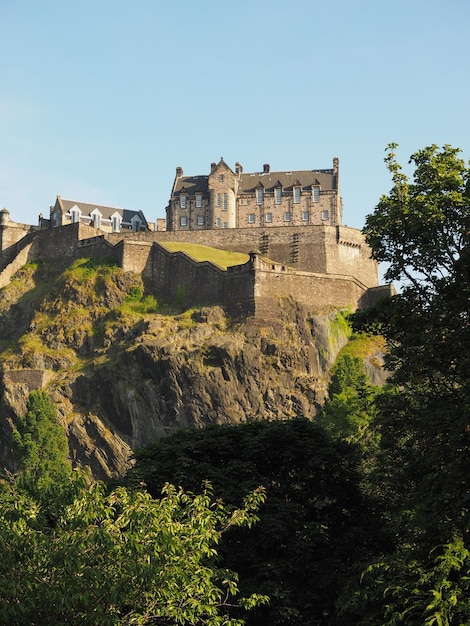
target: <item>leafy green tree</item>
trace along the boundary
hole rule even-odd
[[[375,414],[375,408],[374,401],[377,391],[368,381],[363,362],[360,358],[345,354],[338,359],[333,369],[328,391],[328,398],[320,415],[320,422],[335,436],[350,442],[360,443],[365,448],[372,447],[371,423]]]
[[[64,429],[58,422],[56,409],[45,391],[31,391],[28,400],[26,414],[18,419],[12,434],[14,453],[18,463],[20,472],[18,482],[18,486],[41,500],[47,500],[60,490],[62,485],[69,482],[72,470],[68,458],[68,440]]]
[[[345,442],[333,441],[320,425],[299,418],[288,422],[257,421],[236,426],[210,426],[203,429],[180,431],[138,452],[135,466],[127,477],[131,484],[145,483],[150,493],[156,495],[166,481],[197,492],[207,479],[213,484],[215,496],[232,506],[239,506],[244,493],[262,485],[266,488],[267,500],[259,512],[260,522],[248,533],[241,529],[235,529],[224,535],[220,551],[230,568],[240,573],[240,586],[243,593],[248,594],[255,590],[270,597],[270,604],[257,609],[247,618],[250,625],[314,626],[341,623],[334,607],[340,590],[356,564],[378,549],[384,539],[381,534],[381,522],[372,502],[360,491],[356,449]],[[344,624],[351,624],[349,617],[345,618]]]
[[[470,503],[470,301],[470,208],[469,187],[470,171],[455,148],[431,146],[412,154],[410,161],[414,166],[413,179],[409,180],[396,160],[393,143],[389,148],[386,162],[393,179],[393,187],[367,219],[365,233],[374,258],[389,265],[385,278],[402,282],[402,291],[372,311],[356,315],[356,327],[368,330],[375,329],[386,337],[389,347],[388,367],[393,370],[394,389],[378,398],[379,415],[377,421],[381,437],[380,480],[388,496],[398,544],[395,554],[372,565],[364,579],[368,584],[362,597],[368,597],[370,608],[375,600],[376,613],[371,617],[364,608],[364,623],[448,625],[470,623],[470,604],[468,598]]]
[[[236,574],[218,565],[217,548],[223,533],[233,526],[251,525],[256,519],[256,512],[264,497],[262,489],[251,493],[240,508],[228,512],[221,502],[213,500],[209,486],[199,495],[194,496],[166,484],[160,499],[154,500],[146,493],[118,488],[108,493],[102,483],[80,489],[72,503],[61,506],[60,514],[52,526],[41,513],[41,505],[24,493],[13,489],[0,495],[0,547],[2,555],[0,562],[0,623],[13,626],[75,624],[97,625],[138,624],[241,626],[244,619],[229,616],[231,612],[241,613],[267,599],[258,595],[239,597]]]

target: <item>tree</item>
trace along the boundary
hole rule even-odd
[[[263,490],[257,490],[246,498],[243,506],[229,513],[220,501],[214,501],[209,485],[200,495],[194,496],[166,484],[162,498],[155,500],[146,493],[118,488],[108,494],[103,483],[80,489],[72,503],[64,505],[52,526],[41,513],[41,506],[23,492],[14,489],[0,495],[0,548],[3,556],[0,562],[0,623],[12,625],[56,625],[68,623],[93,625],[142,624],[240,626],[245,622],[240,618],[230,617],[231,610],[238,614],[266,600],[260,595],[239,598],[236,573],[217,565],[217,549],[221,536],[232,526],[251,525],[256,519],[256,511],[264,499]]]
[[[12,434],[14,453],[20,469],[18,486],[28,491],[32,496],[44,501],[54,497],[64,483],[68,483],[72,470],[68,458],[68,442],[66,434],[63,428],[58,422],[56,409],[45,391],[37,391],[30,392],[27,404],[26,414],[18,419]]]
[[[257,421],[236,426],[210,426],[203,429],[180,431],[136,453],[136,463],[127,478],[133,484],[144,482],[151,494],[157,494],[166,480],[197,493],[207,479],[213,484],[215,496],[232,506],[238,506],[244,493],[262,485],[266,488],[267,500],[259,512],[260,522],[248,533],[241,529],[235,529],[222,537],[221,552],[229,567],[239,572],[241,592],[248,594],[255,590],[270,597],[270,604],[255,610],[247,619],[249,625],[293,625],[314,626],[340,623],[335,606],[340,590],[355,566],[382,545],[381,521],[372,501],[364,496],[359,488],[358,457],[356,449],[345,442],[333,441],[322,427],[305,419],[300,418],[284,422]]]
[[[337,361],[333,369],[328,391],[328,398],[320,414],[320,421],[326,429],[336,436],[347,441],[359,443],[365,448],[371,448],[373,444],[370,437],[371,430],[370,426],[375,413],[374,400],[377,390],[368,381],[363,362],[360,358],[344,353]]]
[[[391,144],[385,161],[393,178],[393,187],[388,196],[383,196],[374,211],[366,220],[365,234],[375,260],[389,264],[386,279],[403,281],[402,291],[370,312],[356,314],[356,328],[377,330],[386,337],[389,347],[388,367],[393,370],[394,389],[378,398],[378,426],[381,437],[380,478],[388,495],[398,540],[396,553],[382,562],[371,565],[366,594],[382,605],[373,619],[382,624],[461,624],[470,622],[470,605],[461,599],[468,596],[470,504],[470,317],[470,252],[469,241],[470,225],[469,170],[456,149],[446,145],[440,149],[434,145],[416,152],[409,161],[415,166],[411,183],[394,157],[396,145]]]

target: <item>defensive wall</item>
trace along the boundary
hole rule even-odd
[[[106,239],[115,245],[121,241],[146,242],[153,241],[159,243],[178,241],[203,245],[230,251],[249,253],[255,249],[260,250],[262,256],[297,270],[327,274],[353,275],[368,287],[378,286],[378,265],[370,257],[370,249],[365,243],[362,233],[356,229],[344,226],[320,226],[281,227],[184,231],[142,232],[129,234],[123,237],[122,233],[106,233]]]
[[[266,317],[274,315],[273,304],[277,298],[291,297],[309,307],[313,313],[344,307],[370,306],[376,299],[392,292],[390,286],[378,286],[377,265],[369,256],[369,250],[359,230],[341,226],[310,226],[166,232],[106,233],[85,224],[77,223],[54,228],[40,229],[10,222],[4,213],[0,218],[0,287],[4,286],[22,264],[39,259],[66,264],[79,257],[113,258],[124,270],[142,274],[146,289],[159,298],[185,306],[221,304],[231,313]],[[232,251],[245,252],[251,256],[248,262],[225,270],[209,262],[198,262],[182,252],[169,252],[162,244],[173,241],[189,242]]]

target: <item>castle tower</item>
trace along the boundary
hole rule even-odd
[[[234,173],[221,157],[219,164],[211,163],[211,172],[208,178],[209,204],[209,222],[211,228],[236,228],[236,198],[238,187],[238,174]]]

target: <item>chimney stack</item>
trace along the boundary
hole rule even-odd
[[[263,167],[263,173],[269,173],[270,171],[270,165],[268,164],[264,164]]]
[[[177,168],[176,166],[176,176],[178,177],[182,177],[183,175],[183,171],[182,167],[178,166]]]
[[[211,173],[213,173],[216,168],[217,164],[214,162],[212,162],[211,165]]]

